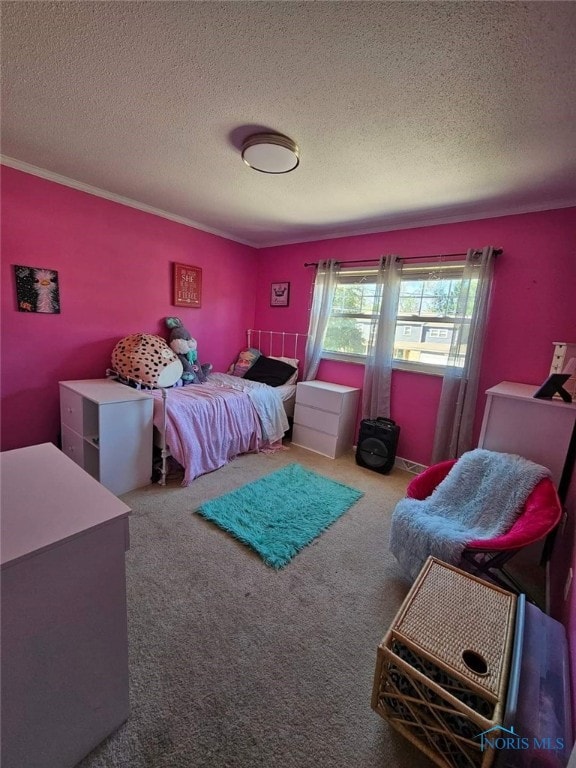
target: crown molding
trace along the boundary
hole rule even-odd
[[[376,224],[368,228],[361,228],[321,235],[317,234],[309,237],[300,237],[292,239],[272,241],[268,243],[259,243],[252,246],[258,249],[291,245],[375,234],[392,231],[427,227],[471,221],[534,213],[567,208],[576,207],[576,199],[567,201],[563,200],[535,205],[512,207],[498,211],[490,210],[474,213],[470,212],[459,214],[431,217],[393,223],[387,223],[384,218],[380,225]]]
[[[381,233],[406,229],[410,229],[532,213],[565,208],[576,207],[576,199],[556,201],[535,205],[517,206],[498,210],[488,209],[474,213],[468,212],[433,216],[387,223],[385,217],[380,224],[375,223],[369,227],[353,229],[326,234],[317,233],[308,237],[303,236],[257,243],[239,238],[225,232],[208,227],[195,221],[104,190],[0,154],[0,163],[20,171],[123,205],[244,245],[257,249],[277,247]]]
[[[37,176],[46,180],[59,184],[129,207],[211,234],[245,245],[255,248],[254,244],[248,241],[240,239],[222,231],[208,227],[195,221],[113,193],[55,173],[4,155],[0,155],[0,163],[7,166],[26,173]]]

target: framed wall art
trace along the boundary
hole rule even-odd
[[[271,285],[270,306],[288,306],[289,302],[290,282],[280,282],[278,283],[272,283]]]
[[[19,265],[14,265],[17,302],[18,311],[25,312],[56,314],[60,314],[60,302],[58,276],[58,271],[44,268],[38,268]]]
[[[173,305],[184,307],[201,307],[202,287],[202,269],[198,267],[179,263],[174,263],[173,278],[174,282],[173,289]]]

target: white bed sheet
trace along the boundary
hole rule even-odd
[[[285,384],[275,388],[281,398],[287,417],[293,417],[294,412],[296,389],[296,384]]]

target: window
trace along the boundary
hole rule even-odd
[[[365,357],[371,330],[378,316],[379,308],[376,287],[376,268],[356,270],[342,268],[339,275],[330,318],[324,342],[324,351],[333,353],[343,359],[350,357]]]
[[[444,263],[412,266],[408,263],[403,266],[395,333],[394,360],[402,367],[428,371],[446,365],[455,330],[455,320],[462,283],[464,262]],[[371,331],[377,320],[380,308],[376,288],[376,268],[349,269],[341,267],[324,343],[323,356],[335,359],[362,362],[366,355]],[[467,316],[471,317],[476,287],[475,283],[468,302]],[[465,325],[463,333],[468,332]]]

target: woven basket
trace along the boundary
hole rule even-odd
[[[493,749],[481,750],[480,734],[501,723],[503,712],[514,633],[516,596],[436,559],[429,557],[378,649],[371,707],[439,765],[448,768],[489,768],[494,758]]]

